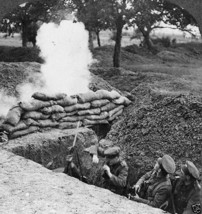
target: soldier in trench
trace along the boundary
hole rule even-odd
[[[99,146],[92,146],[89,148],[85,150],[87,151],[92,155],[94,163],[99,161],[98,157],[97,156],[105,157],[105,161],[103,166],[102,167],[102,171],[103,183],[102,187],[103,187],[117,194],[123,195],[124,192],[127,184],[128,170],[128,166],[125,160],[124,161],[120,155],[120,147],[117,146],[109,147],[105,149]]]
[[[173,184],[173,191],[172,191],[174,211],[173,212],[172,205],[170,205],[168,211],[172,213],[183,214],[200,214],[202,213],[201,208],[201,204],[200,197],[201,187],[199,183],[200,179],[200,175],[198,170],[194,164],[190,161],[186,161],[186,163],[181,167],[181,171],[180,176],[176,176],[174,179]]]
[[[158,159],[153,170],[149,172],[142,176],[134,186],[135,192],[136,190],[136,195],[134,196],[129,195],[129,199],[133,200],[134,201],[143,203],[157,208],[166,209],[168,205],[168,202],[172,188],[171,181],[169,177],[169,174],[173,174],[175,171],[175,163],[173,159],[168,155],[164,155],[163,157]]]

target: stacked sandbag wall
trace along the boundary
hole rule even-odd
[[[49,96],[42,93],[37,92],[32,95],[32,101],[28,102],[21,102],[16,106],[10,109],[3,123],[0,128],[8,134],[8,138],[12,139],[26,135],[44,129],[51,128],[68,129],[75,128],[79,125],[80,126],[92,126],[96,124],[107,124],[115,119],[122,114],[124,107],[129,105],[132,102],[127,98],[114,91],[99,90],[95,92],[91,91],[87,93],[80,94],[73,96],[68,96],[65,94],[58,94],[54,96]]]

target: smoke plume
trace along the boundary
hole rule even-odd
[[[17,100],[15,97],[11,96],[10,96],[7,94],[2,90],[0,90],[0,118],[3,117],[5,117],[8,111],[12,106],[16,104]]]
[[[45,59],[45,64],[42,65],[41,69],[45,82],[44,91],[48,93],[59,93],[57,92],[65,93],[69,95],[87,92],[90,78],[89,66],[92,62],[92,56],[89,50],[88,45],[88,34],[84,27],[83,23],[74,23],[71,21],[62,21],[59,26],[52,23],[42,25],[38,32],[37,40],[37,44],[40,48],[41,52],[41,56]]]
[[[58,25],[53,23],[43,24],[40,28],[37,34],[37,44],[40,49],[40,53],[45,62],[41,67],[41,72],[36,74],[32,74],[25,82],[17,87],[17,91],[19,94],[18,100],[14,97],[10,97],[0,91],[0,115],[5,116],[12,105],[17,104],[17,101],[30,101],[32,94],[39,91],[48,94],[65,93],[69,95],[80,93],[84,93],[89,90],[88,85],[89,85],[90,77],[89,67],[93,61],[91,52],[88,47],[88,34],[84,27],[83,23],[74,23],[71,21],[63,21]]]

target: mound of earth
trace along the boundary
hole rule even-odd
[[[185,160],[189,160],[193,161],[202,173],[202,146],[201,148],[202,140],[201,126],[202,124],[202,98],[201,96],[173,94],[165,94],[154,91],[144,86],[143,94],[138,96],[135,101],[135,104],[127,109],[121,120],[117,121],[112,127],[111,131],[108,133],[107,137],[122,148],[123,153],[127,159],[130,166],[134,169],[134,173],[131,177],[131,182],[135,182],[141,175],[152,168],[156,159],[164,154],[168,154],[173,157],[177,164],[177,169]],[[135,94],[135,91],[131,92]]]
[[[165,50],[160,52],[156,55],[159,57],[163,60],[165,61],[178,62],[185,62],[183,63],[189,62],[189,57],[187,56],[183,53],[178,53],[170,51]]]
[[[163,214],[162,210],[153,208],[146,205],[130,201],[127,198],[116,195],[109,191],[90,185],[85,184],[74,178],[68,176],[62,173],[56,173],[51,171],[32,161],[23,158],[1,149],[0,154],[1,158],[0,162],[1,166],[0,177],[1,175],[0,184],[1,189],[0,208],[0,214],[16,213],[25,214],[31,213],[50,214],[76,214],[74,213],[82,214],[86,213],[90,214],[113,213],[121,214],[138,213],[159,214]]]
[[[15,47],[1,46],[0,49],[0,61],[3,62],[27,62],[25,61],[32,62],[39,62],[39,63],[43,62],[39,55],[39,50],[38,48],[20,47]]]

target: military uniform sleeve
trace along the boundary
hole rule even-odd
[[[152,201],[140,198],[138,198],[132,199],[132,200],[146,204],[147,204],[153,207],[160,208],[161,206],[166,200],[168,193],[168,191],[170,191],[169,189],[164,187],[165,188],[160,188],[156,193],[154,199]]]
[[[158,190],[155,195],[154,199],[152,201],[148,201],[148,205],[155,207],[160,208],[161,206],[166,200],[170,191],[171,191],[171,187],[170,187],[166,186],[168,187],[163,187]]]
[[[141,177],[137,182],[137,183],[135,184],[140,186],[144,183],[143,182],[149,179],[153,171],[150,171],[148,172]]]
[[[126,185],[128,173],[128,167],[125,163],[123,167],[122,165],[122,168],[118,176],[116,176],[112,174],[112,178],[111,176],[110,181],[114,186],[125,187]]]
[[[195,191],[192,195],[188,202],[187,206],[183,213],[184,214],[201,214],[202,212],[200,198],[200,191]]]

